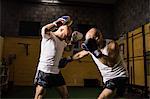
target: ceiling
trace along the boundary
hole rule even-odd
[[[69,3],[73,3],[71,4],[75,3],[79,3],[80,4],[85,3],[89,3],[102,4],[115,4],[117,0],[21,0],[23,1],[36,2],[42,2],[55,3],[62,3],[64,2]]]
[[[117,0],[57,0],[60,1],[73,2],[81,2],[90,3],[94,3],[107,4],[115,4]]]

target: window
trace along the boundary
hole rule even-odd
[[[39,31],[40,33],[39,29],[40,31],[40,22],[24,21],[20,21],[19,28],[19,36],[39,36]]]

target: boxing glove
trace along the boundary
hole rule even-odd
[[[57,20],[53,22],[54,26],[51,30],[51,31],[55,32],[53,31],[57,31],[60,26],[64,25],[63,21],[65,21],[59,18],[58,20],[57,18]]]
[[[68,58],[62,58],[59,62],[59,66],[57,67],[61,68],[64,68],[68,63],[72,61],[72,57],[70,56],[66,57]]]
[[[63,20],[63,25],[67,25],[70,26],[73,22],[73,21],[70,16],[63,16],[59,18]]]
[[[90,51],[94,56],[98,58],[101,57],[102,54],[100,50],[98,50],[98,48],[97,41],[95,39],[91,38],[86,40],[81,44],[81,48],[87,51]]]
[[[57,27],[57,28],[63,25],[63,20],[59,19],[57,19],[57,20],[52,23]]]
[[[55,21],[52,23],[56,26],[59,27],[63,25],[68,25],[69,27],[72,23],[73,22],[71,18],[69,17],[71,16],[63,16],[59,18]]]
[[[84,50],[88,51],[93,52],[93,51],[98,49],[97,43],[95,39],[90,38],[86,40],[81,44],[83,45],[81,45]]]
[[[74,31],[71,36],[71,41],[70,39],[71,43],[75,43],[82,39],[83,38],[83,34],[77,31]]]

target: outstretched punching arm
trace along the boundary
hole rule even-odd
[[[82,51],[81,51],[72,56],[70,56],[63,58],[59,61],[59,68],[63,68],[70,62],[74,60],[77,60],[84,57],[84,56],[88,55],[88,52],[84,50]]]
[[[79,52],[74,55],[73,55],[72,59],[73,57],[73,60],[77,60],[82,58],[88,55],[90,53],[87,51],[83,50]]]

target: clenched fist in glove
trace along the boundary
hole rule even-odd
[[[62,58],[59,62],[59,66],[57,67],[61,68],[64,68],[68,63],[72,61],[72,57],[70,56],[66,57],[68,58]]]
[[[97,41],[95,39],[91,38],[88,39],[83,42],[85,43],[82,43],[81,47],[83,47],[81,48],[87,51],[90,51],[94,56],[98,58],[101,57],[102,54],[100,50],[98,50],[98,48]]]
[[[63,16],[57,19],[57,20],[52,23],[55,24],[56,27],[59,27],[63,25],[68,25],[69,27],[72,23],[73,22],[71,18],[69,17],[71,16]]]
[[[71,36],[71,43],[75,43],[82,39],[83,38],[83,34],[77,31],[74,31]]]

